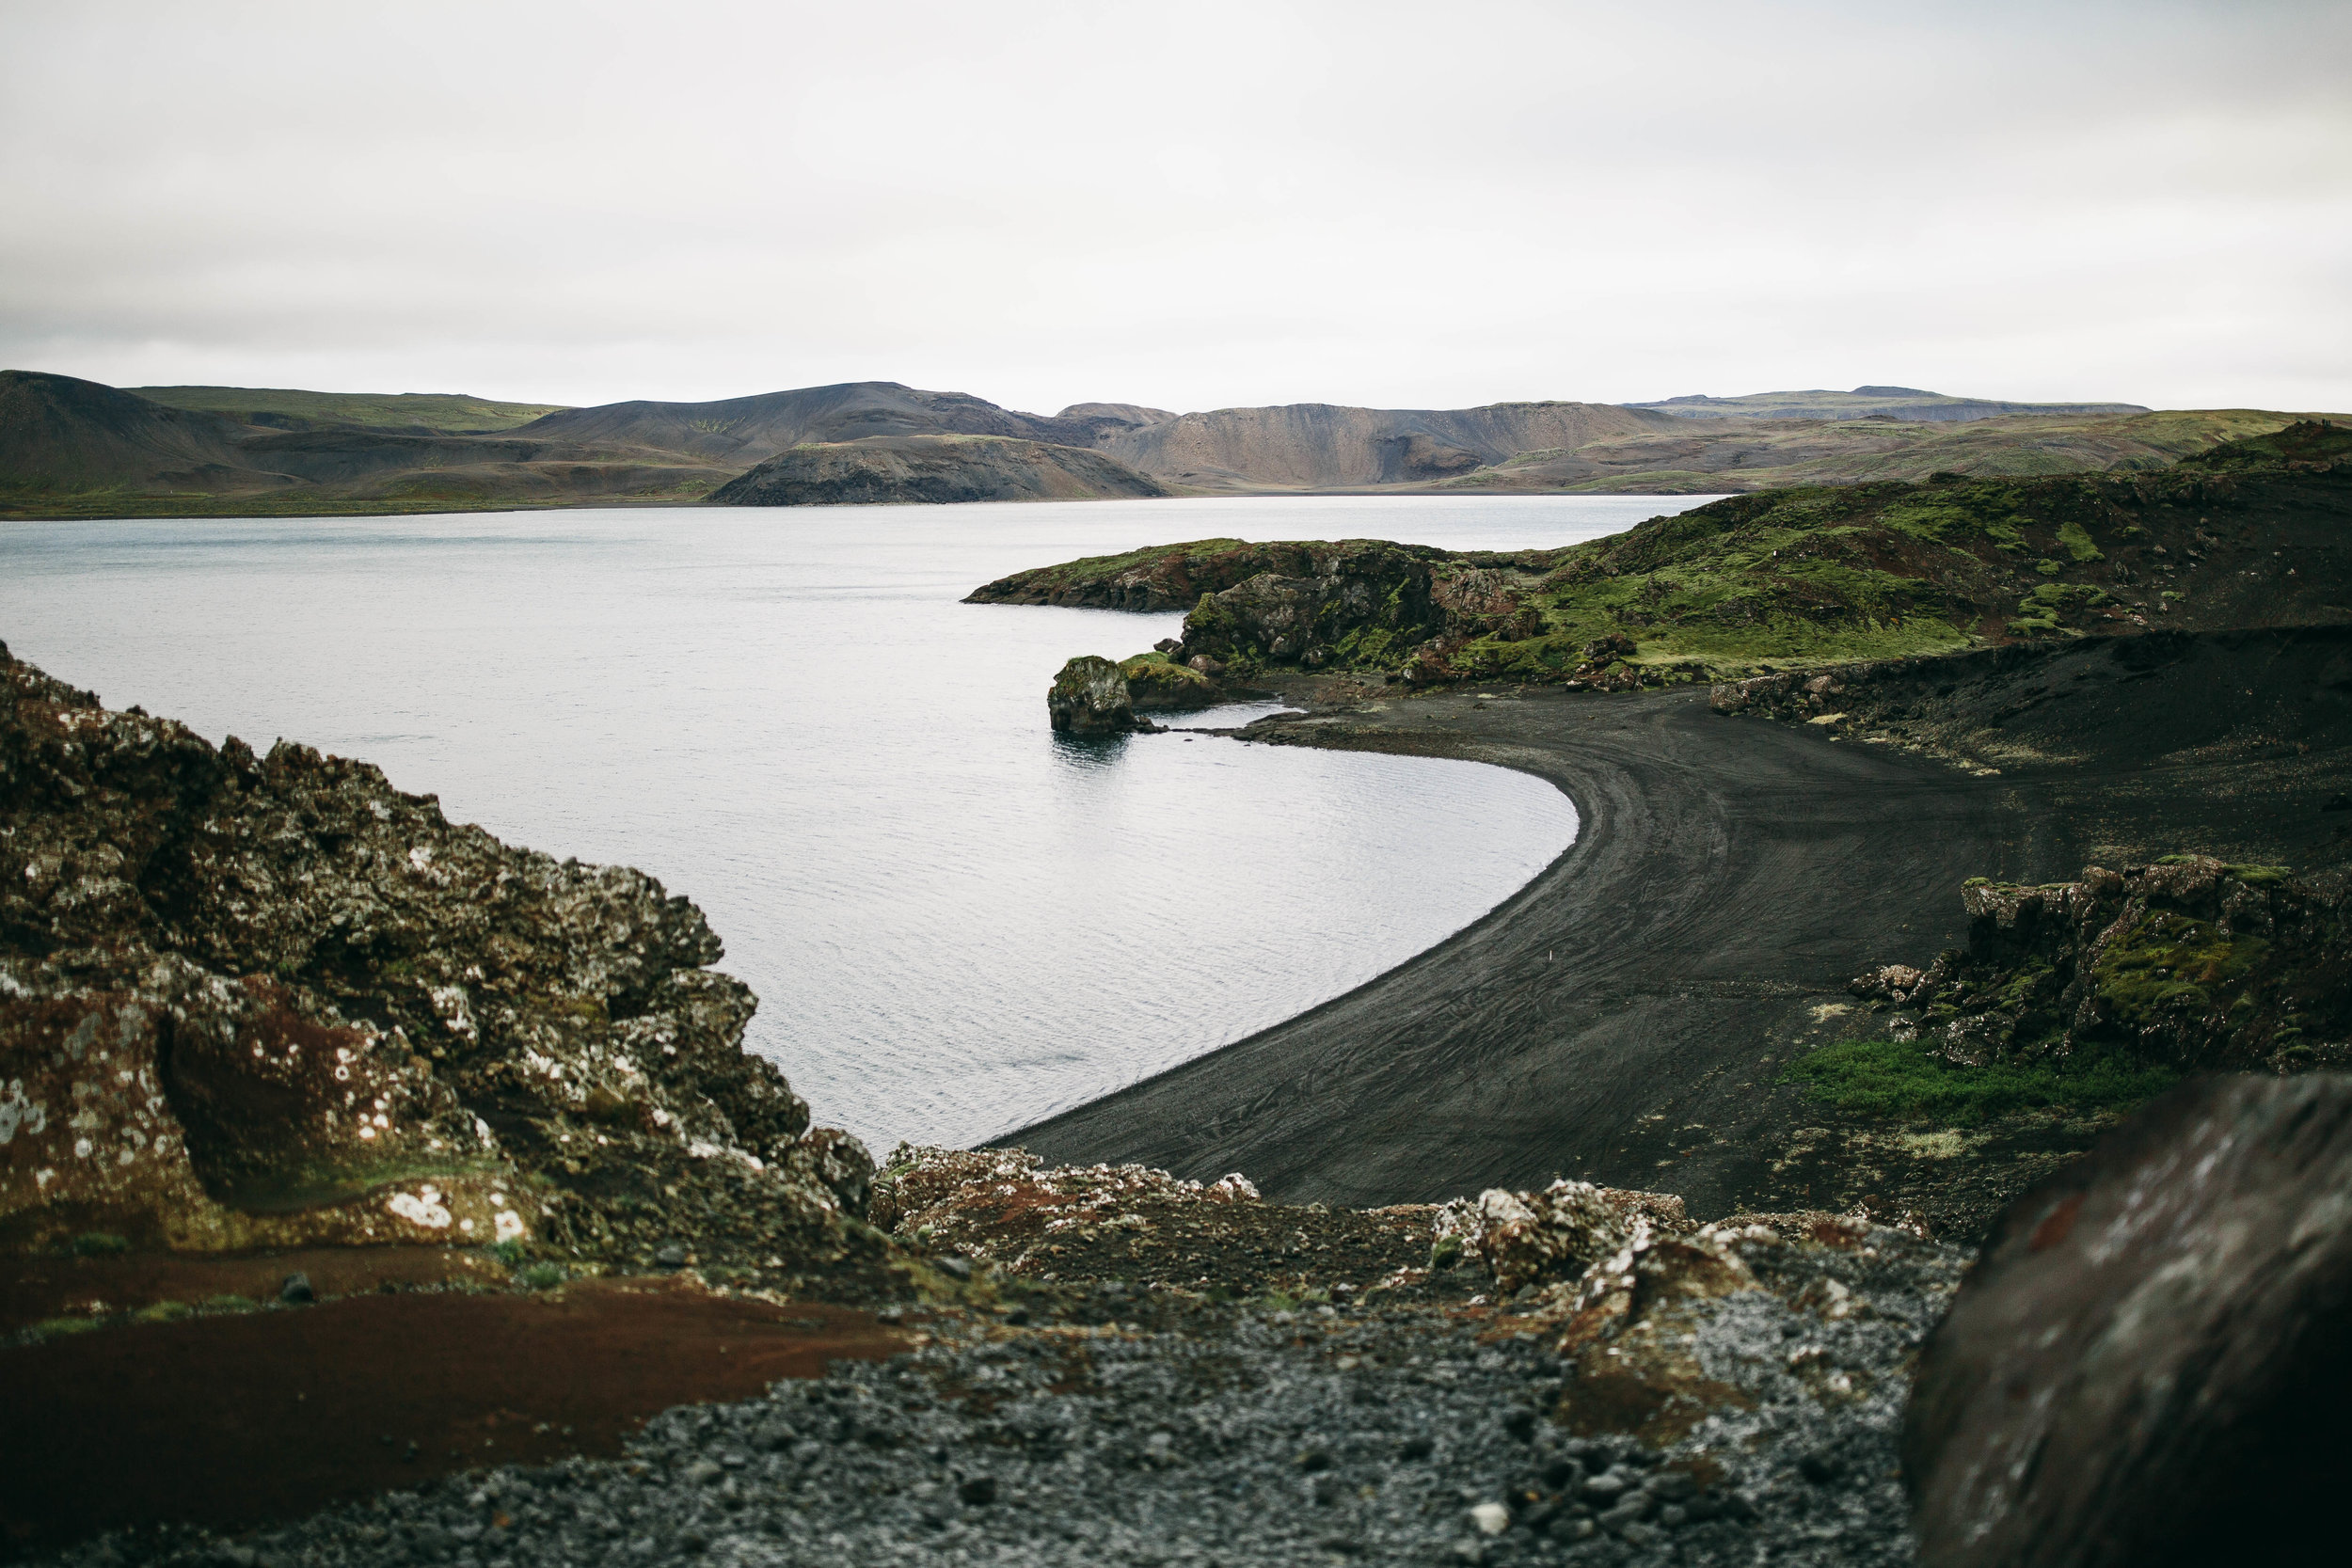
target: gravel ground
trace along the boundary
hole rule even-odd
[[[472,1568],[710,1560],[724,1564],[957,1563],[1906,1563],[1914,1556],[1894,1453],[1910,1355],[1957,1281],[1964,1253],[1882,1231],[1859,1250],[1756,1244],[1746,1253],[1763,1289],[1661,1307],[1611,1343],[1563,1360],[1539,1319],[1452,1303],[1238,1309],[1105,1282],[1092,1306],[1127,1310],[1131,1323],[1010,1326],[977,1315],[937,1319],[914,1354],[774,1387],[761,1400],[677,1409],[655,1419],[625,1459],[469,1474],[231,1541],[188,1533],[103,1538],[53,1560],[81,1568],[133,1562],[382,1565],[448,1563]]]

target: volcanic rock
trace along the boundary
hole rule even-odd
[[[2113,1049],[2182,1069],[2266,1069],[2279,1072],[2352,1065],[2352,990],[2343,979],[2352,962],[2344,916],[2351,894],[2341,876],[2294,877],[2274,866],[2235,865],[2204,856],[2178,856],[2119,872],[2091,866],[2076,881],[2025,886],[1977,880],[1962,890],[1971,923],[1966,949],[1944,953],[1924,973],[1900,965],[1883,965],[1852,980],[1850,990],[1919,1010],[1921,1038],[1941,1054],[1973,1064]]]
[[[1092,655],[1070,659],[1057,676],[1047,697],[1052,729],[1078,734],[1124,733],[1137,728],[1128,684],[1118,663]]]
[[[838,1257],[871,1166],[846,1133],[808,1133],[808,1111],[772,1065],[740,1048],[755,999],[740,983],[708,969],[722,949],[698,911],[635,870],[555,862],[444,818],[435,799],[394,791],[375,768],[280,742],[264,758],[233,737],[217,749],[175,721],[114,711],[0,651],[0,1249],[46,1249],[88,1233],[195,1251],[312,1244],[513,1242],[642,1263],[684,1210],[707,1248],[809,1261]]]
[[[2191,1083],[2146,1109],[2087,1157],[2011,1207],[1925,1351],[1906,1419],[1902,1456],[1928,1568],[2122,1568],[2231,1560],[2319,1561],[2342,1549],[2334,1485],[2352,1451],[2342,1427],[2352,1379],[2352,1076],[2315,1073],[2294,1078],[2224,1077]]]

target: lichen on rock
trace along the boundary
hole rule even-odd
[[[1851,982],[1854,994],[1897,1006],[1896,1027],[1950,1060],[1977,1066],[1995,1061],[2055,1060],[2108,1050],[2184,1070],[2264,1069],[2282,1072],[2352,1064],[2352,949],[2346,949],[2346,883],[2340,874],[2294,877],[2280,869],[2188,855],[2118,871],[2093,866],[2071,882],[2031,886],[1978,881],[1962,889],[1971,923],[1967,946],[1942,954],[1924,972],[1902,965],[1879,966]]]
[[[708,969],[722,948],[696,909],[634,870],[556,861],[445,819],[435,798],[395,791],[375,768],[282,742],[262,757],[233,737],[217,749],[178,722],[113,710],[0,650],[0,1246],[40,1249],[89,1230],[184,1249],[412,1241],[520,1242],[627,1266],[691,1224],[703,1251],[819,1260],[850,1245],[869,1164],[847,1134],[808,1132],[808,1110],[771,1064],[741,1050],[755,998],[740,983]]]

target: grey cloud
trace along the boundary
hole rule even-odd
[[[1521,396],[1622,398],[1888,380],[2016,397],[2352,407],[2345,261],[2352,247],[2352,118],[2340,79],[2352,15],[2331,5],[1786,6],[1331,5],[1158,7],[892,7],[0,6],[0,360],[128,383],[169,380],[466,390],[580,402],[640,395],[713,396],[867,375],[961,388],[1027,407],[1109,397],[1181,407],[1295,399],[1422,404]]]

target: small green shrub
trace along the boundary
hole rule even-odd
[[[131,1246],[127,1238],[110,1233],[90,1232],[76,1236],[72,1243],[72,1250],[76,1256],[87,1257],[114,1256],[126,1253]]]
[[[563,1265],[550,1262],[542,1262],[524,1269],[516,1275],[516,1280],[527,1289],[536,1291],[552,1289],[564,1283],[569,1278],[568,1272]]]
[[[2167,1067],[2142,1065],[2118,1057],[2074,1058],[2060,1064],[1993,1064],[1977,1069],[1938,1057],[1920,1045],[1883,1038],[1836,1042],[1792,1063],[1783,1080],[1805,1085],[1815,1099],[1851,1114],[1883,1119],[1951,1125],[1976,1125],[2014,1111],[2058,1105],[2079,1111],[2125,1107],[2149,1100],[2177,1082],[2180,1073]]]
[[[527,1248],[521,1243],[511,1241],[496,1243],[487,1250],[503,1266],[512,1270],[521,1266],[528,1257]]]

